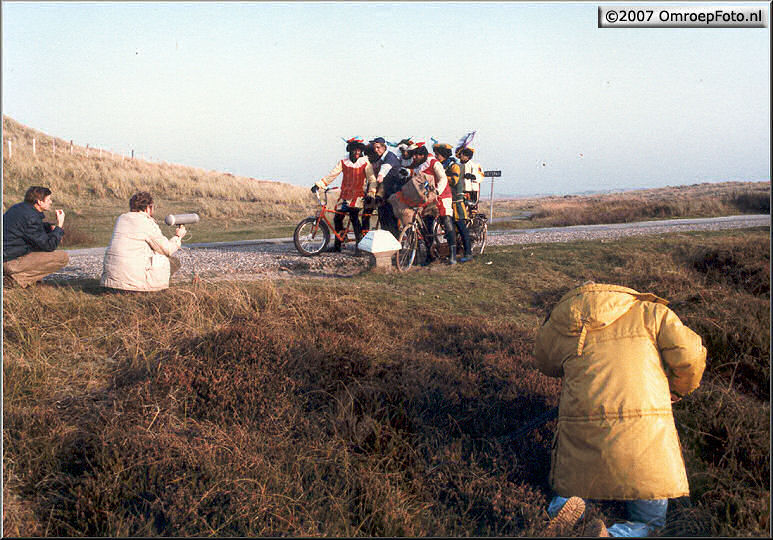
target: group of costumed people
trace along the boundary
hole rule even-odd
[[[381,228],[399,238],[400,228],[406,225],[402,208],[413,206],[400,192],[412,176],[418,176],[422,184],[426,181],[436,194],[435,202],[421,209],[421,217],[431,232],[436,218],[441,221],[449,248],[449,264],[457,264],[456,241],[457,230],[461,236],[464,252],[458,262],[466,262],[472,259],[470,235],[465,221],[476,211],[483,171],[479,164],[471,160],[475,151],[472,145],[476,132],[471,132],[462,137],[455,149],[448,143],[434,142],[431,154],[424,141],[404,139],[397,143],[391,143],[378,136],[366,144],[362,138],[356,137],[345,140],[348,156],[338,161],[329,174],[317,181],[311,189],[314,193],[328,186],[342,173],[341,191],[333,224],[337,232],[343,231],[343,220],[347,213],[350,217],[357,243],[362,239],[363,230],[370,230],[371,215],[377,210]],[[341,242],[337,237],[330,251],[341,252]],[[432,263],[433,256],[428,248],[428,256],[424,264]],[[399,157],[387,147],[397,147]]]

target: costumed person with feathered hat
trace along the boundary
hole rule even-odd
[[[370,164],[368,160],[364,155],[365,146],[362,139],[353,137],[345,141],[348,157],[338,161],[329,174],[315,183],[311,190],[314,194],[319,189],[324,189],[336,179],[339,174],[343,173],[343,178],[341,186],[341,193],[334,221],[334,226],[337,233],[343,230],[344,212],[349,214],[357,242],[361,240],[362,230],[359,215],[360,210],[363,206],[363,200],[365,196],[368,182],[366,169]],[[341,252],[341,242],[337,237],[330,251]],[[355,252],[359,251],[355,246]]]
[[[413,144],[412,138],[403,138],[397,145],[398,150],[400,154],[400,158],[401,166],[405,168],[410,168],[412,164],[412,159],[410,155],[409,149]]]
[[[474,204],[476,209],[479,200],[480,184],[483,180],[483,171],[479,163],[471,161],[475,151],[472,145],[476,131],[472,131],[460,139],[455,151],[455,155],[459,159],[461,171],[461,177],[464,184],[464,192],[467,198]]]
[[[456,264],[456,236],[452,218],[453,213],[451,188],[447,179],[443,165],[433,155],[429,154],[424,142],[416,142],[408,148],[412,158],[411,174],[421,174],[436,190],[438,195],[434,212],[424,217],[428,230],[432,231],[436,213],[445,231],[445,237],[448,243],[450,250],[449,264]],[[427,239],[428,254],[425,264],[429,264],[433,260],[430,249],[432,242],[432,237]]]
[[[468,217],[463,188],[465,187],[460,177],[460,166],[456,160],[452,155],[452,148],[450,144],[439,142],[433,145],[433,151],[437,157],[441,160],[441,164],[444,168],[452,194],[453,219],[458,231],[462,238],[464,250],[464,255],[458,261],[463,263],[472,260],[472,252],[469,232],[465,221]]]

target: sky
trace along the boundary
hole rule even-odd
[[[475,158],[485,170],[501,170],[493,189],[496,196],[576,193],[724,181],[770,181],[770,28],[597,28],[597,2],[560,3],[492,2],[2,2],[2,113],[28,126],[79,144],[128,154],[131,150],[155,160],[306,186],[325,175],[345,153],[345,138],[382,136],[395,143],[404,137],[454,143],[475,129]],[[769,11],[768,3],[744,2]]]

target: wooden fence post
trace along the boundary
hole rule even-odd
[[[12,157],[12,142],[10,138],[8,140],[9,158],[10,160]]]
[[[37,154],[36,153],[36,140],[33,136],[32,143],[32,147],[33,155]]]
[[[87,143],[86,148],[86,157],[88,157],[89,153],[89,146]]]
[[[71,139],[70,144],[70,154],[74,153],[73,152],[73,142]]]
[[[134,157],[134,151],[132,148],[131,153],[131,158],[133,161]]]

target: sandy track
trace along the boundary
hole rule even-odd
[[[368,268],[368,258],[354,257],[350,248],[341,253],[325,253],[315,257],[304,257],[297,252],[290,238],[223,243],[196,244],[184,245],[177,255],[182,264],[181,270],[173,276],[172,282],[189,281],[196,276],[205,281],[240,279],[251,280],[294,276],[298,275],[318,277],[346,277],[358,274]],[[601,225],[591,225],[489,232],[489,246],[562,242],[582,240],[612,240],[628,236],[668,234],[688,231],[733,229],[763,226],[770,226],[770,215],[742,215],[713,218],[685,219]],[[45,280],[99,279],[102,271],[102,263],[105,247],[67,251],[71,261],[63,270],[50,276]]]

